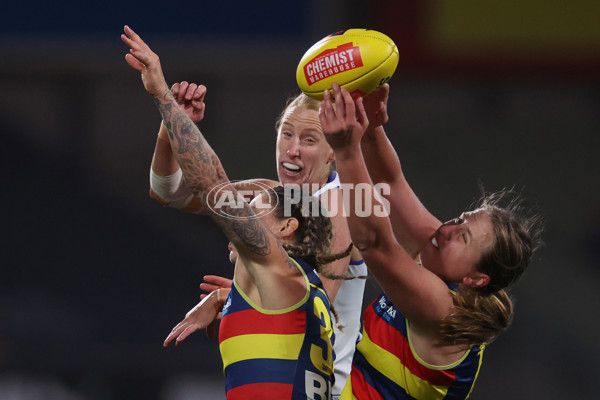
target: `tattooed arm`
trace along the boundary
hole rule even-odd
[[[133,30],[126,26],[125,34],[120,37],[132,49],[126,56],[127,63],[142,74],[142,80],[147,91],[152,96],[166,126],[175,157],[182,170],[189,188],[203,206],[214,210],[217,201],[214,196],[208,196],[209,192],[219,185],[221,192],[231,193],[234,198],[238,198],[236,189],[229,181],[219,159],[196,126],[176,102],[164,79],[159,58]],[[273,299],[268,300],[276,300],[287,285],[281,285],[282,278],[293,277],[297,283],[297,268],[290,268],[289,257],[271,231],[265,227],[255,215],[251,207],[245,201],[241,207],[224,205],[218,209],[223,213],[209,213],[236,247],[244,263],[247,273],[254,282],[260,293],[275,289]],[[278,271],[274,274],[265,274],[265,266],[270,271]],[[294,294],[300,293],[288,286]]]

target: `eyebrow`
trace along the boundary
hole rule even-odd
[[[471,239],[473,235],[470,227],[468,223],[466,225],[465,223],[466,230],[467,228],[467,232],[469,235]],[[467,222],[469,222],[469,218],[467,217],[466,213],[463,212],[460,216],[460,218],[464,219]]]
[[[301,134],[310,134],[320,136],[323,134],[322,131],[321,131],[316,128],[307,128],[303,130],[302,130]]]

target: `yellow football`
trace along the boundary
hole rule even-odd
[[[399,58],[397,46],[389,37],[382,33],[374,30],[360,29],[348,29],[327,36],[316,43],[306,51],[298,65],[296,73],[297,84],[304,93],[318,100],[322,100],[324,90],[330,89],[333,82],[337,82],[340,86],[348,90],[354,97],[365,96],[374,91],[390,80],[397,66]]]

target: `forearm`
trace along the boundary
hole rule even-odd
[[[229,181],[218,157],[202,135],[199,129],[178,105],[167,88],[163,95],[153,97],[160,112],[168,132],[173,152],[181,168],[188,186],[203,208],[214,210],[218,200],[215,196],[208,196],[209,192],[218,187],[222,191],[228,191],[235,200],[239,198],[237,190]],[[255,216],[248,203],[244,202],[240,204],[225,204],[219,209],[220,213],[207,211],[208,215],[219,224],[228,239],[232,241],[242,257],[258,258],[271,254],[272,242],[272,235]]]
[[[363,137],[361,141],[361,147],[363,155],[369,175],[373,183],[386,183],[391,184],[396,181],[405,179],[398,156],[393,146],[386,135],[382,125],[372,130],[368,130]]]
[[[170,91],[166,88],[163,95],[154,97],[155,102],[163,119],[164,124],[167,130],[173,155],[177,163],[181,168],[188,186],[194,195],[204,204],[207,200],[206,196],[210,190],[220,184],[229,181],[218,158],[197,127],[176,102]]]
[[[172,175],[178,171],[180,167],[173,153],[169,139],[167,129],[163,122],[161,122],[151,165],[152,169],[156,175],[164,177]]]
[[[195,199],[185,182],[181,170],[172,150],[166,126],[161,122],[158,136],[152,160],[150,172],[150,197],[154,199],[164,206],[195,213],[199,212],[202,208]]]
[[[348,216],[347,220],[353,244],[361,251],[376,244],[378,237],[378,232],[382,231],[382,227],[386,222],[388,218],[381,218],[381,214],[373,211],[378,207],[381,208],[381,204],[375,195],[371,179],[368,173],[365,162],[359,147],[352,148],[346,148],[335,152],[336,161],[336,165],[342,184],[347,185],[350,189],[346,192],[349,206],[347,210]],[[365,211],[365,215],[357,216],[357,195],[361,196],[363,201],[359,208],[363,209],[366,204],[371,204],[372,208]],[[366,197],[370,200],[365,201]]]

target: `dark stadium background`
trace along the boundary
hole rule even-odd
[[[408,178],[424,203],[443,220],[453,217],[477,199],[480,182],[490,191],[514,186],[537,201],[546,219],[545,245],[520,283],[511,292],[517,300],[514,326],[489,347],[472,399],[594,399],[600,349],[598,341],[600,234],[600,201],[598,180],[600,44],[599,3],[592,0],[568,2],[535,0],[494,2],[313,0],[309,1],[145,2],[50,2],[35,0],[3,5],[0,27],[0,115],[2,183],[2,274],[0,280],[0,399],[169,400],[224,398],[223,381],[217,343],[198,333],[176,348],[163,349],[161,343],[170,330],[199,299],[198,285],[206,273],[230,275],[225,238],[211,222],[159,206],[148,197],[148,170],[160,119],[136,72],[124,63],[126,48],[119,38],[124,24],[134,27],[160,56],[168,83],[186,79],[208,85],[207,112],[203,129],[232,179],[275,177],[274,121],[288,98],[296,93],[295,67],[304,51],[324,35],[352,26],[383,30],[397,42],[401,61],[391,82],[390,121],[386,128],[399,153]],[[373,280],[368,285],[366,301],[378,291]]]

